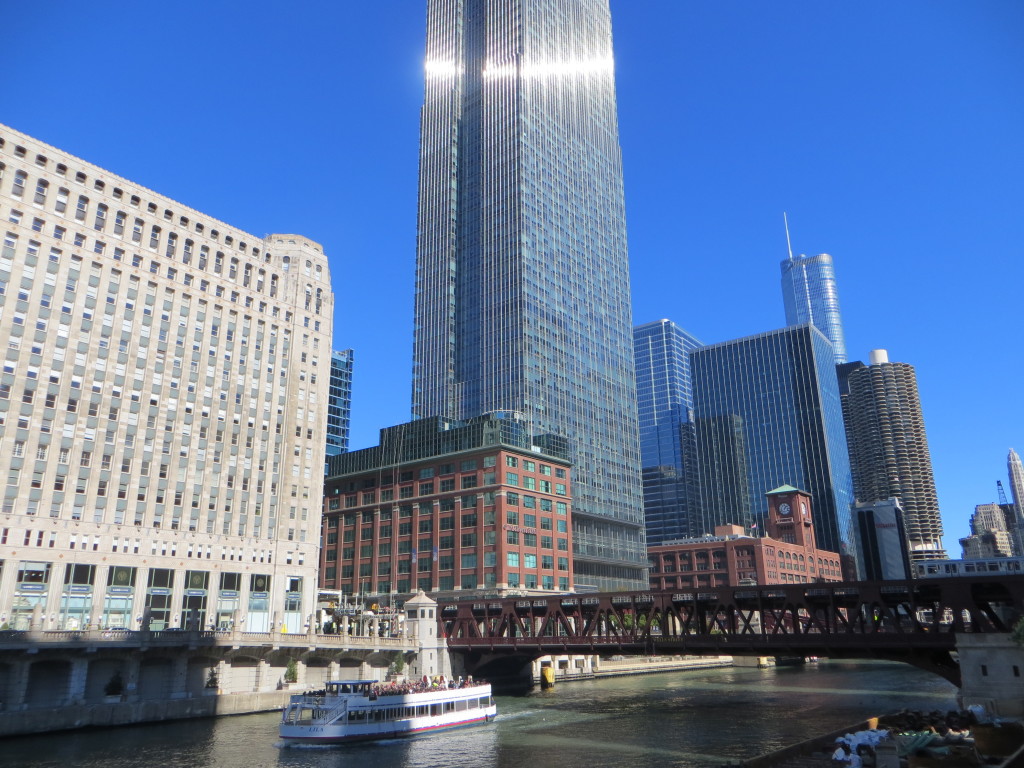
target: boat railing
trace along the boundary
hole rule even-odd
[[[313,721],[322,724],[330,723],[339,718],[346,712],[348,701],[347,697],[342,697],[338,703],[333,707],[329,709],[322,709],[314,710],[314,714]]]

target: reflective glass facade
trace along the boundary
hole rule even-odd
[[[349,447],[352,383],[354,360],[353,350],[332,351],[328,405],[326,456],[331,456],[346,452]]]
[[[669,540],[700,535],[699,498],[692,413],[693,399],[688,352],[701,346],[699,341],[670,320],[664,319],[634,327],[634,345],[640,437],[645,521],[648,545],[657,545]]]
[[[835,275],[832,257],[828,253],[813,256],[802,255],[785,259],[781,264],[783,298],[787,325],[797,325],[811,322],[833,343],[836,364],[847,362],[847,355]]]
[[[766,492],[786,483],[810,493],[813,502],[815,534],[819,547],[840,553],[848,570],[855,551],[851,516],[852,484],[832,346],[816,327],[805,324],[697,349],[690,354],[694,394],[694,412],[701,487],[701,511],[705,534],[713,532],[715,526],[730,523],[749,525],[756,522],[763,531],[767,507]]]
[[[618,138],[609,5],[606,0],[429,0],[424,103],[422,107],[414,353],[413,415],[462,419],[497,410],[522,413],[533,433],[559,435],[572,443],[575,484],[574,539],[577,586],[607,589],[647,585],[630,315],[630,298],[621,161]]]

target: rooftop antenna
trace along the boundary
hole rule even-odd
[[[788,227],[788,219],[787,214],[788,213],[784,212],[784,222],[785,226],[789,259],[791,262],[793,259],[793,254],[791,244],[790,235]]]

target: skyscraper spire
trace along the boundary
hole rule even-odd
[[[832,342],[836,364],[847,363],[847,355],[835,275],[832,258],[828,253],[813,256],[799,255],[794,258],[789,237],[788,219],[784,213],[787,238],[788,258],[781,262],[782,288],[786,322],[788,326],[812,323]]]

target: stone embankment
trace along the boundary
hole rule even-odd
[[[94,703],[48,708],[36,708],[18,711],[6,711],[0,714],[0,737],[95,727],[106,727],[194,718],[211,717],[279,710],[287,703],[291,691],[279,691],[213,695],[196,698],[148,700],[132,702]]]
[[[593,669],[561,669],[556,672],[554,682],[559,683],[604,678],[647,674],[705,668],[733,667],[733,658],[729,656],[627,656],[619,659],[609,660],[602,659],[594,663]],[[534,682],[540,684],[542,680],[539,674],[534,676]]]

